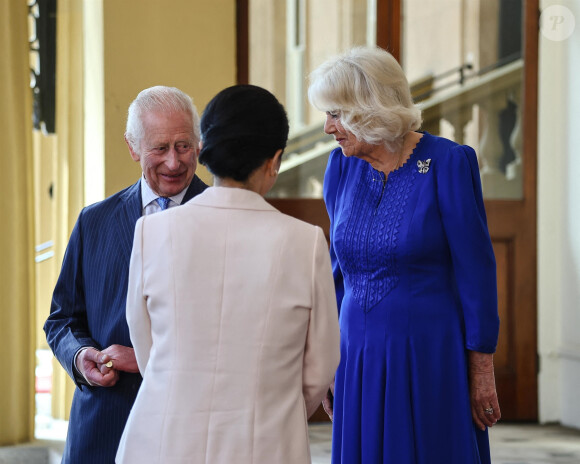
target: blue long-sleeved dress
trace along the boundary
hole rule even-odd
[[[491,354],[495,351],[499,329],[495,260],[486,220],[476,155],[473,149],[424,132],[409,161],[389,175],[386,184],[368,162],[355,157],[344,157],[340,148],[331,152],[324,181],[324,196],[331,222],[331,255],[339,306],[341,335],[341,361],[336,374],[332,452],[332,463],[447,464],[469,464],[490,463],[488,435],[476,428],[472,420],[468,384],[467,349]]]

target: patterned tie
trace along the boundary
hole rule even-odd
[[[157,200],[158,203],[161,208],[162,211],[167,209],[170,201],[170,199],[165,197],[158,197]]]

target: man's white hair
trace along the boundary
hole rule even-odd
[[[153,112],[184,113],[189,114],[192,120],[192,128],[195,140],[194,143],[198,143],[200,139],[200,119],[196,108],[191,97],[175,87],[159,86],[154,86],[141,91],[129,107],[125,135],[126,139],[136,153],[141,153],[141,142],[144,136],[143,115]]]

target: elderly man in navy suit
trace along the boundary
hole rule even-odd
[[[72,232],[52,299],[51,312],[44,326],[48,342],[57,358],[76,384],[72,407],[63,463],[102,464],[113,463],[122,432],[142,379],[139,373],[130,339],[125,313],[129,264],[136,220],[141,216],[185,203],[207,187],[195,174],[200,139],[199,117],[190,97],[176,88],[157,86],[142,91],[129,107],[125,139],[133,160],[141,164],[142,176],[134,185],[82,210]]]

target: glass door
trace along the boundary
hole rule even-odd
[[[286,107],[290,121],[290,139],[284,156],[277,183],[269,194],[269,198],[321,198],[323,174],[330,151],[337,145],[332,138],[323,133],[324,114],[311,107],[307,99],[308,74],[327,58],[357,45],[374,45],[376,34],[376,0],[287,0],[283,2],[273,2],[269,0],[249,0],[248,8],[249,26],[249,82],[266,88],[276,95]]]

